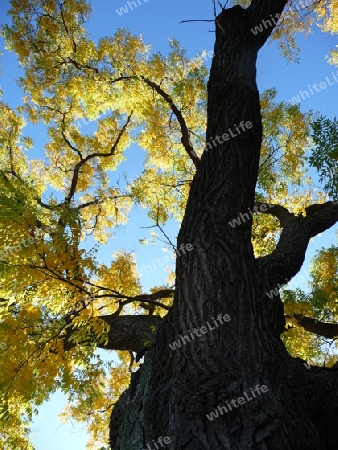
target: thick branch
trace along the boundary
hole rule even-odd
[[[137,352],[148,343],[152,340],[155,332],[162,320],[160,317],[152,315],[139,315],[141,316],[131,315],[120,316],[114,315],[105,315],[98,317],[111,326],[108,335],[108,342],[98,344],[98,347],[110,350],[125,350]],[[65,337],[64,346],[65,350],[72,348],[75,344],[69,341],[72,331],[71,326],[67,330],[67,336]],[[81,343],[85,345],[90,339],[90,332],[87,341]]]
[[[289,320],[297,326],[299,326],[310,332],[329,339],[333,339],[338,337],[338,324],[323,322],[310,317],[298,314],[294,314],[285,316],[287,322]]]
[[[309,234],[310,238],[320,233],[333,226],[338,220],[338,203],[328,202],[324,204],[313,204],[306,208],[306,227]]]
[[[282,232],[278,243],[275,250],[269,255],[258,259],[258,263],[260,267],[260,273],[264,272],[267,276],[270,289],[275,287],[279,284],[284,284],[297,274],[303,263],[305,258],[305,254],[310,238],[333,226],[338,220],[338,205],[332,202],[328,202],[324,204],[317,204],[309,206],[306,210],[306,216],[295,216],[282,207],[273,204],[269,209],[263,213],[274,215],[279,218],[282,228]]]
[[[258,208],[258,211],[263,213],[272,215],[276,217],[280,220],[281,226],[281,228],[285,226],[288,220],[292,220],[295,216],[291,213],[284,207],[280,205],[270,204],[259,202],[256,205],[256,212]]]
[[[126,316],[120,316],[107,315],[99,317],[110,325],[109,338],[108,343],[99,345],[100,347],[113,350],[120,350],[139,351],[147,343],[152,340],[155,332],[162,320],[160,317],[147,315],[137,316],[132,315]]]

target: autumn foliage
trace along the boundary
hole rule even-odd
[[[168,54],[152,53],[150,46],[126,30],[120,30],[95,42],[86,32],[86,22],[90,16],[90,5],[83,0],[11,0],[10,23],[2,29],[9,50],[16,53],[24,72],[19,82],[24,94],[22,105],[15,108],[1,101],[0,126],[0,342],[2,346],[0,369],[0,448],[32,448],[29,438],[30,423],[38,407],[57,390],[62,390],[69,398],[63,418],[86,422],[91,436],[88,448],[96,449],[106,445],[110,410],[129,382],[131,361],[129,351],[120,351],[108,362],[97,351],[97,347],[107,348],[110,327],[101,316],[147,314],[151,305],[153,314],[163,317],[171,306],[174,275],[170,274],[166,284],[158,286],[155,279],[151,294],[145,294],[136,268],[135,255],[121,249],[107,265],[96,257],[99,246],[109,245],[117,228],[126,226],[134,204],[141,205],[153,224],[162,230],[169,220],[182,220],[191,182],[205,147],[207,70],[201,55],[189,60],[177,41],[171,40]],[[256,196],[257,202],[279,203],[295,214],[305,214],[305,208],[311,204],[337,199],[337,122],[329,119],[315,121],[312,113],[301,112],[299,107],[276,101],[276,91],[271,89],[261,94],[264,135]],[[338,318],[338,248],[333,246],[319,251],[312,264],[309,291],[285,289],[283,295],[287,317],[287,328],[283,338],[292,355],[330,366],[336,362],[337,348],[335,342],[304,330],[297,319],[297,314],[335,323]],[[323,32],[338,32],[338,0],[324,3],[312,1],[303,12],[305,20],[297,27],[291,17],[274,34],[288,58],[297,50],[294,38],[297,32],[305,32],[318,23]],[[256,256],[268,254],[275,248],[280,232],[278,219],[268,214],[255,214],[252,229]],[[136,148],[143,150],[143,167],[136,178],[132,172],[122,179],[126,158],[132,158]],[[25,123],[35,124],[37,133],[47,134],[43,151],[24,132]],[[335,152],[323,152],[323,141],[333,141]],[[317,190],[317,172],[310,165],[318,169],[322,188]],[[333,49],[331,63],[337,64],[337,51]],[[309,148],[314,149],[310,162],[305,155]],[[147,303],[153,293],[155,301]]]

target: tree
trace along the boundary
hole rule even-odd
[[[318,118],[310,129],[311,114],[300,113],[299,107],[276,102],[273,89],[259,95],[256,84],[256,57],[276,26],[276,21],[254,33],[255,26],[272,17],[280,17],[286,0],[253,0],[248,7],[237,5],[222,10],[215,18],[216,35],[214,56],[206,91],[206,71],[201,58],[188,60],[175,40],[168,55],[152,54],[142,40],[122,30],[96,44],[87,36],[84,24],[91,8],[82,0],[12,0],[12,24],[3,29],[9,47],[17,53],[25,73],[20,82],[26,92],[25,105],[15,111],[2,103],[1,154],[2,253],[1,258],[1,339],[5,344],[1,375],[3,419],[0,440],[13,448],[29,448],[28,425],[34,409],[59,387],[74,400],[70,414],[79,419],[88,419],[95,442],[102,438],[108,413],[114,404],[110,427],[110,442],[113,449],[139,449],[155,445],[175,449],[257,448],[332,449],[337,448],[338,370],[332,357],[324,367],[306,367],[298,356],[320,358],[326,353],[316,337],[337,338],[337,247],[320,251],[314,264],[312,293],[285,290],[282,303],[279,289],[300,271],[309,239],[337,223],[338,215],[336,200],[336,122]],[[96,260],[94,250],[83,245],[88,234],[104,244],[112,230],[125,222],[133,201],[145,206],[156,227],[161,231],[169,218],[183,218],[177,242],[175,285],[154,286],[151,293],[142,292],[133,256],[121,250],[109,267]],[[108,174],[118,169],[132,141],[148,151],[143,170],[136,181],[116,184]],[[34,144],[22,135],[24,118],[47,125],[46,161],[25,157],[24,151]],[[304,156],[311,134],[315,148],[311,162],[326,180],[323,191],[316,195],[310,180],[307,190],[302,189],[307,175]],[[97,347],[120,351],[121,366],[103,363],[94,352]],[[136,352],[145,362],[132,373],[129,387],[128,352]],[[284,22],[289,42],[293,43],[293,33],[306,26],[305,21],[292,29],[290,17]],[[335,1],[327,5],[331,14],[324,27],[332,30]],[[84,133],[82,124],[97,121],[97,131]],[[324,5],[315,1],[309,6],[320,17]],[[294,343],[305,335],[300,352]],[[274,37],[279,40],[281,32],[277,26]],[[306,15],[309,26],[314,16]]]

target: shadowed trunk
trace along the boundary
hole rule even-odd
[[[329,203],[323,206],[322,213],[309,214],[304,218],[298,218],[277,206],[268,213],[277,215],[284,224],[280,244],[272,254],[265,258],[255,259],[251,242],[251,217],[236,227],[229,226],[229,221],[253,208],[262,137],[259,95],[256,84],[256,60],[258,51],[269,36],[271,29],[265,29],[256,36],[249,30],[263,20],[282,12],[286,0],[254,0],[247,10],[237,6],[224,11],[217,17],[215,49],[208,86],[209,97],[208,102],[207,146],[192,184],[185,215],[178,238],[178,245],[191,243],[194,249],[177,259],[176,276],[176,289],[173,307],[161,324],[142,366],[132,377],[131,386],[123,395],[113,411],[111,423],[111,445],[114,450],[166,449],[175,450],[259,449],[263,450],[292,449],[338,449],[338,432],[335,424],[338,411],[338,371],[305,367],[301,361],[290,357],[280,339],[285,324],[283,308],[279,295],[269,298],[266,293],[298,272],[303,262],[307,244],[312,235],[331,226],[338,218],[337,206]],[[173,342],[179,340],[181,345],[173,350]]]

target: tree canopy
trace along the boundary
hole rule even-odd
[[[96,449],[107,445],[109,414],[130,380],[130,374],[140,363],[133,359],[151,340],[157,327],[172,305],[176,276],[171,272],[166,283],[144,292],[133,254],[121,249],[108,265],[97,259],[97,248],[106,244],[118,229],[128,226],[128,219],[134,205],[141,205],[153,225],[166,239],[165,226],[171,220],[182,221],[191,183],[206,147],[207,70],[201,54],[189,60],[177,40],[170,40],[168,54],[152,53],[150,45],[128,31],[120,29],[110,36],[94,41],[85,29],[92,7],[84,0],[11,0],[10,21],[2,30],[9,50],[16,53],[24,73],[18,82],[24,91],[23,104],[16,108],[0,102],[0,205],[0,341],[2,350],[0,368],[1,405],[0,444],[3,448],[31,448],[29,433],[31,420],[38,407],[60,388],[69,398],[64,417],[86,422],[91,436],[88,448]],[[299,106],[277,101],[276,90],[270,89],[260,95],[264,131],[256,193],[256,205],[268,205],[269,209],[254,212],[252,238],[256,257],[268,255],[276,248],[286,208],[296,218],[314,211],[312,204],[336,203],[338,198],[338,120],[302,111]],[[282,292],[287,324],[283,339],[291,355],[331,368],[337,362],[338,312],[338,246],[318,250],[311,267],[311,282],[308,291],[285,288]],[[308,0],[301,10],[290,4],[271,38],[278,40],[283,56],[297,58],[296,33],[310,31],[317,23],[324,32],[338,33],[338,0],[324,2]],[[143,167],[139,174],[124,173],[123,165],[136,145],[144,151]],[[25,134],[24,125],[29,122],[48,132],[44,150],[35,147],[34,139]],[[117,351],[118,358],[107,362],[95,352],[97,348]],[[338,52],[333,48],[330,63],[338,66]]]

